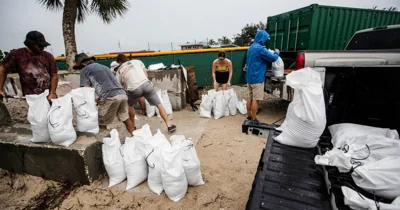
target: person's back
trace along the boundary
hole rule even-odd
[[[101,102],[107,99],[121,94],[125,94],[125,92],[113,74],[108,67],[97,63],[91,63],[81,70],[81,85],[89,82],[92,87],[95,88],[97,95],[99,95]]]
[[[259,30],[256,35],[253,43],[248,50],[247,54],[246,67],[246,79],[248,84],[254,84],[263,83],[265,79],[265,76],[267,68],[267,62],[274,62],[279,58],[279,53],[275,53],[273,54],[267,50],[264,46],[265,42],[269,39],[269,34],[264,30]]]
[[[134,90],[136,89],[146,82],[149,81],[146,74],[145,73],[145,66],[142,61],[138,60],[132,60],[124,62],[118,69],[117,74],[117,80],[120,80],[123,87],[127,90]]]

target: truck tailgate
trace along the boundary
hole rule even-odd
[[[274,210],[281,209],[286,210],[293,209],[326,210],[331,209],[327,187],[324,180],[324,175],[323,168],[314,163],[314,158],[318,151],[316,148],[310,149],[304,149],[283,145],[273,140],[273,137],[279,135],[279,131],[271,130],[268,139],[268,141],[261,157],[253,185],[246,208],[247,209],[269,209]]]

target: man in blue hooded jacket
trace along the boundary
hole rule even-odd
[[[265,42],[269,39],[269,34],[264,30],[259,30],[256,34],[255,38],[253,43],[248,50],[247,54],[246,65],[246,78],[248,85],[249,96],[247,102],[247,119],[250,120],[257,121],[256,115],[259,101],[264,99],[264,84],[267,67],[267,62],[274,62],[278,59],[279,55],[279,51],[271,52],[264,47]]]

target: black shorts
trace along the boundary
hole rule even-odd
[[[229,77],[229,72],[215,72],[216,80],[216,82],[220,84],[224,84],[228,83]]]

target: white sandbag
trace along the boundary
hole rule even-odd
[[[172,103],[171,105],[170,99],[168,95],[168,94],[167,90],[163,90],[162,89],[161,94],[162,103],[166,111],[167,116],[168,115],[173,114]]]
[[[347,143],[347,140],[352,139],[350,138],[357,137],[367,135],[372,136],[388,138],[393,139],[399,139],[399,135],[397,131],[395,130],[391,130],[387,128],[381,128],[368,126],[349,123],[340,123],[342,124],[337,124],[329,126],[329,130],[331,134],[332,138],[332,143],[334,147],[340,147]]]
[[[122,150],[118,132],[115,128],[110,133],[111,137],[109,138],[103,138],[102,152],[103,154],[103,162],[106,170],[109,177],[109,187],[111,187],[122,182],[127,178],[126,174],[124,162],[124,159],[122,155]]]
[[[149,65],[148,70],[153,71],[154,70],[158,70],[166,67],[164,65],[163,63],[156,63],[158,64],[153,64]]]
[[[286,84],[295,89],[293,101],[290,104],[288,108],[285,121],[284,120],[285,126],[281,134],[274,139],[283,144],[305,148],[311,148],[315,147],[326,126],[326,121],[325,104],[320,74],[310,68],[303,68],[305,69],[298,70],[291,73],[286,77]]]
[[[163,188],[161,176],[161,172],[163,165],[161,153],[161,149],[164,148],[170,148],[171,146],[167,139],[165,137],[161,132],[159,129],[156,134],[148,140],[148,144],[147,144],[143,147],[144,149],[144,153],[147,158],[147,164],[149,168],[148,179],[148,185],[151,191],[159,195],[163,192]]]
[[[97,106],[95,100],[95,89],[93,88],[84,87],[82,88],[73,89],[70,93],[72,96],[73,103],[77,117],[77,123],[76,130],[80,132],[84,132],[97,133],[99,132],[98,115],[98,111]]]
[[[247,114],[247,102],[244,98],[242,101],[238,101],[236,105],[236,106],[240,113],[244,115]]]
[[[131,138],[126,138],[125,143],[123,149],[123,155],[124,163],[127,179],[127,183],[126,190],[133,188],[140,184],[146,180],[148,175],[148,167],[144,156],[141,151],[141,146],[144,146],[135,135]]]
[[[42,94],[36,95],[26,95],[26,100],[29,106],[27,119],[30,122],[33,138],[30,140],[35,143],[44,142],[50,142],[50,135],[48,129],[48,120],[47,116],[50,109],[50,105],[47,99],[48,93],[49,95],[49,90],[45,90]]]
[[[200,161],[197,155],[197,153],[192,140],[191,139],[182,141],[182,150],[181,155],[183,162],[183,168],[185,172],[188,184],[192,186],[197,186],[204,185],[205,183],[202,177],[200,166]]]
[[[390,204],[385,203],[372,200],[347,187],[343,186],[341,187],[344,197],[344,203],[352,209],[355,210],[378,210],[377,206],[379,206],[379,210],[399,210],[400,208],[400,196],[398,197]]]
[[[155,106],[151,106],[147,100],[145,98],[146,112],[147,116],[149,117],[153,117],[156,113],[156,108]]]
[[[236,93],[234,89],[229,89],[228,91],[230,95],[230,100],[229,98],[228,104],[229,114],[233,116],[237,114],[237,107],[238,99]]]
[[[176,202],[182,199],[185,195],[187,191],[188,187],[188,182],[183,168],[181,155],[180,153],[181,151],[180,146],[176,145],[169,148],[165,148],[161,150],[163,166],[161,174],[162,180],[162,185],[166,194],[172,201]]]
[[[348,140],[346,145],[339,149],[338,148],[334,148],[323,155],[316,155],[315,159],[315,163],[321,165],[334,166],[338,168],[341,173],[346,173],[350,171],[352,167],[356,167],[361,164],[364,165],[365,163],[378,161],[388,156],[400,156],[400,141],[386,138],[382,137],[368,136],[360,136]]]
[[[214,116],[215,119],[219,119],[223,117],[225,113],[226,104],[225,101],[224,96],[222,92],[223,91],[219,91],[214,94],[213,105],[212,109]]]
[[[352,178],[356,185],[370,193],[374,193],[379,196],[389,199],[394,199],[400,195],[400,156],[389,156],[377,161],[369,162],[361,166],[355,168],[352,174]]]
[[[172,146],[178,145],[176,146],[182,146],[184,140],[185,141],[186,139],[184,135],[172,135],[170,138],[170,140],[172,144]]]
[[[70,145],[76,141],[77,135],[72,123],[73,117],[72,102],[71,98],[72,98],[71,94],[67,94],[64,96],[56,99],[52,99],[52,105],[48,114],[48,127],[51,140],[54,144],[59,145],[66,147],[70,146]]]
[[[203,94],[202,96],[202,100],[200,106],[200,117],[207,118],[211,118],[212,104],[213,99],[214,95],[212,94]]]
[[[225,107],[224,112],[224,116],[230,116],[229,105],[229,101],[231,97],[231,96],[228,90],[223,90],[222,92],[224,99]]]
[[[272,76],[277,77],[283,77],[284,75],[284,63],[282,59],[280,58],[282,57],[278,57],[278,60],[272,63]]]

